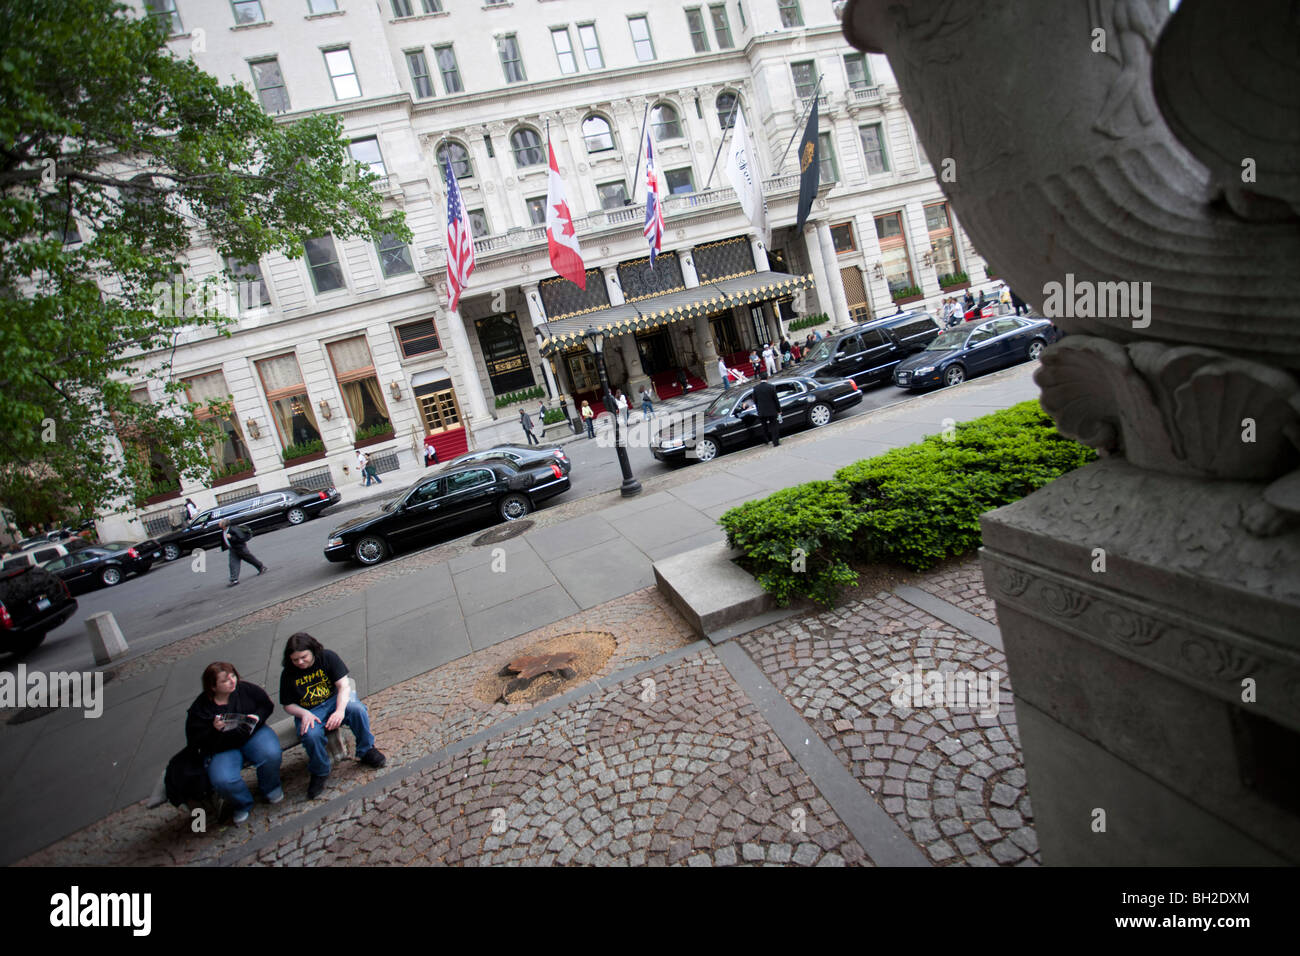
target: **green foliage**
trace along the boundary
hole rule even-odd
[[[891,295],[894,300],[915,296],[921,296],[922,290],[916,286],[907,286],[891,292]]]
[[[495,407],[501,408],[524,401],[543,398],[546,390],[541,386],[535,386],[530,388],[503,395],[497,396],[495,400]]]
[[[218,292],[226,280],[215,275],[198,282],[185,275],[186,252],[193,243],[248,264],[273,251],[301,258],[304,239],[329,234],[341,239],[394,233],[405,242],[412,238],[400,214],[384,217],[380,198],[351,158],[338,117],[325,115],[277,123],[238,82],[225,86],[167,48],[164,23],[111,0],[5,0],[0,9],[0,317],[0,501],[36,500],[52,482],[58,482],[58,508],[66,512],[101,512],[120,496],[134,500],[167,473],[205,480],[212,474],[208,450],[222,436],[215,421],[199,422],[185,400],[184,383],[171,377],[170,352],[181,335],[197,327],[228,334],[235,310]],[[131,386],[151,380],[162,385],[163,400],[140,403],[131,399]]]
[[[322,439],[316,439],[286,447],[282,453],[282,461],[287,462],[323,451],[325,446]]]
[[[355,435],[355,441],[359,442],[382,435],[392,434],[394,430],[390,422],[379,422],[367,427],[357,428]]]
[[[980,546],[979,515],[1015,501],[1096,457],[1092,450],[1060,435],[1036,401],[1031,401],[955,427],[946,433],[840,469],[833,478],[788,489],[723,514],[721,521],[730,543],[746,552],[745,564],[782,605],[798,594],[826,604],[833,602],[837,587],[852,582],[849,560],[896,564],[920,570]],[[809,554],[806,572],[791,568],[789,553],[798,545]]]
[[[939,283],[941,287],[948,287],[970,281],[968,275],[965,271],[958,272],[944,275],[939,277]]]
[[[830,320],[828,314],[824,313],[820,313],[793,320],[788,324],[788,330],[792,332],[823,324]]]
[[[543,424],[547,425],[566,420],[565,412],[558,408],[546,410],[543,416]]]
[[[238,459],[235,461],[219,467],[213,468],[211,480],[217,481],[232,475],[241,474],[251,471],[253,467],[252,463],[245,459]]]

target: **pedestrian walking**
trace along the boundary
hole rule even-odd
[[[520,408],[520,422],[529,445],[540,444],[533,432],[533,422],[531,418],[526,411],[527,410]]]
[[[791,345],[788,340],[782,339],[780,343],[780,349],[782,365],[783,369],[794,363],[791,349]]]
[[[805,351],[811,350],[816,341],[814,334],[810,332],[805,339]]]
[[[1022,309],[1025,315],[1029,314],[1029,305],[1013,291],[1011,291],[1011,302],[1016,315],[1022,315]]]
[[[764,441],[769,442],[775,447],[779,446],[779,428],[781,417],[779,400],[774,386],[769,381],[763,380],[754,386],[753,395],[755,409],[761,425]]]
[[[230,579],[227,586],[232,587],[238,585],[241,562],[246,562],[257,568],[259,575],[266,573],[267,567],[248,550],[247,543],[254,534],[246,525],[231,526],[229,519],[221,519],[219,523],[222,532],[221,536],[222,550],[230,550],[229,567]]]
[[[595,439],[594,428],[594,413],[587,400],[583,400],[581,405],[580,414],[585,424],[588,439]]]
[[[629,425],[630,407],[627,398],[619,389],[614,389],[615,408],[615,415],[621,414],[624,419],[625,426]]]
[[[198,510],[196,505],[190,498],[186,498],[185,502],[186,516],[186,524],[193,520]]]
[[[963,302],[964,307],[963,312],[963,320],[969,320],[973,317],[970,314],[975,308],[976,301],[971,291],[967,289]]]
[[[326,733],[346,724],[355,736],[357,761],[373,769],[385,766],[386,758],[377,748],[370,728],[368,710],[355,695],[355,686],[344,663],[337,654],[326,649],[310,634],[298,631],[288,639],[283,656],[280,689],[281,705],[295,720],[295,726],[308,757],[309,781],[307,799],[314,799],[323,791],[331,771],[331,762],[326,743]]]
[[[359,474],[364,478],[365,482],[364,486],[367,487],[372,483],[372,477],[369,465],[369,459],[363,450],[357,450],[357,466]],[[374,480],[378,480],[376,475]]]
[[[1003,283],[999,294],[1000,314],[1004,314],[1010,310],[1011,306],[1011,296],[1008,285]]]
[[[641,406],[644,418],[650,418],[654,416],[654,409],[652,401],[652,397],[647,387],[643,386],[640,393],[641,401]]]
[[[758,353],[756,349],[751,349],[749,360],[751,367],[751,375],[755,376],[759,373],[760,361]]]
[[[718,362],[718,369],[724,392],[730,388],[730,374],[724,358],[719,357]]]

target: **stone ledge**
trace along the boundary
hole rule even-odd
[[[757,627],[781,617],[769,618],[770,613],[778,611],[774,598],[762,589],[751,575],[732,561],[742,553],[732,549],[723,541],[657,561],[653,566],[657,587],[672,603],[699,635],[717,643],[754,628],[737,629],[736,625],[761,616],[764,620],[753,625]]]

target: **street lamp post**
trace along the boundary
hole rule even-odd
[[[589,351],[595,355],[605,408],[612,415],[614,422],[616,451],[623,478],[620,492],[623,497],[635,496],[641,492],[643,486],[633,477],[624,439],[620,430],[617,405],[610,389],[604,357],[604,333],[589,326],[584,334],[584,341]]]

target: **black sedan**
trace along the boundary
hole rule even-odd
[[[287,522],[292,525],[300,524],[341,500],[341,495],[336,488],[317,490],[296,486],[254,495],[236,502],[202,512],[180,529],[163,535],[158,539],[165,560],[176,560],[183,552],[196,548],[208,548],[217,546],[221,538],[220,520],[227,519],[234,525],[247,525],[255,529]]]
[[[534,510],[539,502],[569,490],[570,480],[555,462],[520,468],[501,458],[455,466],[421,479],[386,503],[377,511],[351,520],[331,532],[324,551],[326,559],[337,562],[353,560],[365,565],[377,564],[398,549],[414,545],[431,537],[483,521],[518,520]]]
[[[82,549],[45,563],[42,567],[59,578],[74,592],[89,590],[100,586],[111,587],[119,583],[129,574],[145,574],[161,555],[161,547],[156,541],[148,540],[135,546],[124,542],[101,544]]]
[[[894,385],[909,389],[921,389],[943,385],[956,385],[973,376],[1028,360],[1037,360],[1044,348],[1060,338],[1059,330],[1046,319],[1005,316],[955,328],[939,335],[922,351],[901,362],[894,370]]]
[[[559,446],[530,446],[498,445],[489,448],[468,452],[453,459],[442,471],[448,470],[464,464],[484,461],[494,458],[502,458],[521,468],[529,468],[538,464],[549,464],[552,460],[558,465],[565,476],[569,475],[571,468],[571,461]]]
[[[649,447],[655,459],[678,464],[689,458],[708,462],[727,449],[763,440],[762,429],[752,398],[753,386],[727,390],[705,410],[701,419],[689,420],[681,427],[671,425],[657,434]],[[803,376],[771,379],[781,405],[780,433],[784,434],[802,425],[820,427],[829,423],[837,412],[861,403],[864,396],[852,379],[824,380]]]

